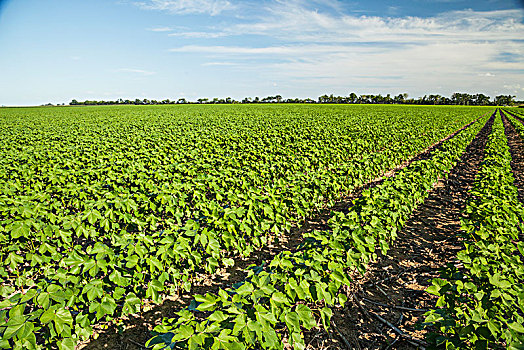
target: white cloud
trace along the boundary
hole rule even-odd
[[[157,27],[153,28],[149,28],[148,30],[150,31],[157,32],[169,32],[173,30],[171,27]]]
[[[281,44],[261,47],[210,45],[187,45],[170,49],[175,53],[197,53],[204,57],[223,58],[234,58],[246,71],[273,79],[300,80],[302,84],[333,86],[376,86],[379,90],[394,89],[403,86],[419,91],[443,90],[437,93],[447,93],[459,87],[469,88],[473,91],[491,91],[496,84],[503,86],[505,81],[519,81],[522,77],[524,47],[520,41],[524,35],[524,10],[510,10],[481,12],[470,10],[447,12],[426,18],[418,17],[388,17],[347,15],[339,12],[332,14],[309,9],[300,1],[282,2],[266,9],[253,21],[202,32],[182,32],[169,35],[191,38],[215,38],[227,36],[263,35]],[[502,53],[510,54],[511,60],[498,59]]]
[[[514,93],[516,93],[516,94],[521,92],[524,91],[524,87],[521,87],[521,85],[517,83],[517,84],[508,85],[504,85],[503,87],[508,90],[510,90]]]
[[[203,63],[202,66],[231,66],[238,65],[238,63],[230,62],[205,62],[207,63]]]
[[[167,35],[175,37],[194,38],[205,38],[209,39],[212,38],[216,38],[228,36],[229,35],[223,32],[178,32],[174,33],[171,33]]]
[[[237,1],[234,5],[224,0],[168,1],[151,0],[139,2],[141,7],[178,13],[205,13],[213,15],[232,9],[241,14],[234,23],[226,20],[214,21],[205,31],[174,26],[168,36],[189,40],[179,42],[188,43],[193,39],[199,39],[196,44],[178,46],[170,49],[173,54],[195,54],[205,62],[199,65],[227,69],[235,65],[235,74],[245,74],[245,79],[261,78],[269,83],[278,81],[279,91],[326,87],[326,92],[351,86],[365,88],[374,87],[377,93],[388,91],[407,91],[411,94],[430,92],[448,94],[458,90],[493,92],[494,87],[512,86],[523,79],[524,47],[521,40],[524,36],[524,10],[482,11],[465,10],[440,13],[431,17],[395,16],[395,8],[390,8],[390,15],[385,17],[360,15],[343,11],[339,1],[317,0],[313,1],[297,0],[264,2],[257,11],[244,11],[247,5]],[[226,41],[236,43],[227,47],[220,38],[231,37]],[[312,8],[318,5],[331,11],[322,11]],[[265,37],[264,42],[269,44],[261,46],[259,36]],[[213,44],[207,46],[205,39],[210,39]]]
[[[224,11],[233,9],[235,7],[229,1],[225,0],[150,0],[146,1],[135,2],[134,4],[144,9],[166,11],[177,14],[207,14],[214,16],[219,14]]]
[[[459,41],[484,40],[520,40],[524,34],[524,11],[518,10],[510,10],[479,12],[470,10],[447,12],[430,18],[412,17],[392,17],[337,15],[310,10],[295,2],[289,3],[279,3],[275,6],[266,8],[267,13],[264,13],[258,21],[227,26],[220,30],[174,33],[170,35],[194,38],[214,38],[226,36],[251,35],[263,35],[286,41],[319,43],[332,42],[352,43],[357,42],[410,43],[418,42],[439,41],[445,42],[450,40]]]
[[[259,48],[235,46],[210,46],[189,45],[170,49],[171,52],[188,53],[207,53],[215,55],[270,55],[291,56],[318,53],[330,53],[355,51],[355,49],[347,46],[337,45],[299,45],[279,46],[259,47]]]
[[[156,72],[152,71],[143,70],[139,69],[125,68],[121,68],[116,70],[117,72],[132,73],[139,74],[147,76],[156,74]]]

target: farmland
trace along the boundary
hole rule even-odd
[[[519,110],[484,107],[358,106],[329,105],[205,106],[124,106],[0,109],[0,261],[0,348],[36,349],[49,348],[71,349],[88,343],[100,325],[111,325],[141,314],[172,296],[191,296],[188,304],[159,321],[142,346],[196,349],[304,349],[313,345],[315,332],[333,333],[341,345],[348,341],[334,323],[340,311],[352,303],[365,310],[352,288],[400,243],[411,240],[405,231],[422,206],[435,196],[435,184],[452,177],[477,144],[476,167],[466,171],[471,181],[457,184],[464,191],[459,207],[460,223],[455,233],[461,240],[447,262],[457,262],[433,273],[426,294],[435,296],[429,311],[420,320],[428,329],[426,339],[398,336],[398,344],[423,347],[432,345],[457,349],[501,347],[518,349],[524,340],[523,185],[520,153],[524,133],[523,117]],[[209,276],[240,269],[242,277],[209,290],[194,287]],[[326,220],[316,230],[299,230],[312,219],[327,214]],[[437,210],[445,210],[448,205],[441,201]],[[261,255],[271,248],[274,253]]]

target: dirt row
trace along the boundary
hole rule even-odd
[[[314,335],[309,349],[423,349],[425,345],[423,340],[426,332],[418,327],[424,318],[423,313],[435,305],[436,297],[424,292],[427,287],[431,285],[431,279],[439,276],[439,269],[447,264],[457,264],[456,253],[463,248],[460,232],[460,221],[470,190],[483,158],[483,153],[494,118],[492,117],[468,147],[457,165],[450,173],[448,179],[439,181],[425,202],[415,211],[386,256],[381,256],[356,283],[358,287],[346,307],[337,309],[334,316],[335,331],[331,335],[326,333]],[[524,141],[516,132],[507,119],[503,116],[505,131],[512,158],[511,164],[519,194],[519,199],[524,202]]]
[[[370,302],[389,303],[393,301],[406,305],[416,305],[419,299],[427,299],[423,292],[427,278],[431,278],[429,271],[435,270],[445,258],[447,262],[459,248],[459,243],[454,241],[455,235],[445,238],[438,236],[435,229],[454,230],[457,218],[453,216],[459,209],[447,214],[438,212],[437,208],[444,205],[436,200],[452,201],[455,194],[453,189],[439,183],[436,188],[445,187],[450,194],[447,199],[442,199],[442,195],[437,195],[433,204],[428,200],[425,209],[420,208],[425,214],[418,219],[410,220],[396,241],[399,245],[392,248],[388,254],[370,267],[370,271],[355,282],[362,287],[357,297],[362,304],[357,307],[349,303],[346,308],[337,310],[334,317],[337,333],[329,334],[322,332],[315,334],[308,334],[309,349],[332,348],[344,348],[343,339],[349,340],[356,349],[376,349],[395,341],[404,350],[406,342],[401,342],[386,330],[381,324],[370,319],[361,320],[361,316],[372,317],[365,310],[371,311],[375,305]],[[247,259],[237,262],[234,267],[222,270],[212,276],[207,276],[194,285],[191,292],[167,298],[161,305],[153,306],[150,310],[134,317],[123,319],[120,325],[99,326],[96,330],[99,338],[80,345],[78,349],[123,349],[127,350],[144,349],[144,344],[150,337],[150,329],[164,317],[172,317],[173,313],[187,306],[192,299],[192,295],[216,291],[244,279],[245,274],[244,270],[250,263],[260,264],[271,259],[282,250],[292,250],[301,243],[303,234],[312,230],[325,229],[332,210],[346,210],[364,190],[378,185],[401,169],[415,161],[430,158],[433,151],[440,148],[443,142],[452,137],[471,125],[468,125],[431,146],[415,157],[354,191],[351,195],[336,203],[334,207],[323,211],[300,227],[295,227],[289,235],[280,237],[280,241],[271,244]],[[414,320],[394,309],[388,309],[386,313],[377,310],[376,314],[396,323],[401,318],[403,328],[415,336],[422,337],[414,331]],[[393,279],[399,295],[384,291],[383,283],[393,285]],[[411,294],[413,289],[418,291],[408,301],[403,294]],[[485,142],[485,137],[477,138],[474,143]],[[429,299],[423,303],[424,307],[429,307],[431,303]],[[432,242],[440,248],[434,251],[431,246]],[[427,257],[424,252],[428,253],[433,262],[427,262]],[[373,292],[382,291],[382,299]],[[401,291],[407,284],[412,290]],[[461,178],[454,180],[459,188]],[[443,252],[448,252],[448,257],[439,256]],[[472,168],[466,168],[463,173],[471,172]],[[446,219],[449,223],[443,223],[441,217]],[[408,257],[415,260],[403,261]],[[384,280],[382,283],[371,283]],[[435,243],[440,239],[440,244]]]
[[[354,282],[359,286],[352,296],[352,302],[335,312],[334,321],[340,332],[336,346],[328,337],[312,348],[348,348],[341,345],[340,339],[346,338],[352,349],[414,349],[424,347],[424,331],[417,329],[417,323],[423,319],[424,312],[433,307],[436,301],[434,297],[425,292],[432,279],[438,277],[439,269],[449,263],[453,263],[457,252],[462,249],[462,238],[457,234],[460,230],[460,220],[468,195],[483,157],[483,153],[494,119],[493,115],[465,151],[457,165],[450,172],[447,179],[442,179],[435,185],[428,198],[415,211],[398,236],[392,247],[385,256],[380,256],[378,260],[370,266],[366,274]]]
[[[511,165],[515,176],[515,184],[518,190],[519,200],[524,203],[524,141],[520,135],[516,131],[512,125],[508,120],[504,112],[502,112],[503,117],[503,121],[505,128],[506,137],[508,138],[508,143],[510,147],[510,152],[512,156],[512,161]],[[524,123],[523,119],[515,118],[519,122]]]

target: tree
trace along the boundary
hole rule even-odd
[[[321,103],[327,103],[329,99],[329,96],[326,94],[323,95],[318,97],[318,102]]]
[[[198,98],[196,102],[202,104],[211,103],[222,104],[226,103],[231,104],[241,103],[245,104],[254,103],[335,103],[339,104],[350,103],[354,103],[367,104],[371,103],[380,104],[386,104],[395,103],[400,104],[443,105],[481,105],[481,106],[493,104],[500,105],[515,105],[515,96],[507,95],[502,95],[496,96],[491,102],[489,96],[479,93],[473,95],[466,93],[454,93],[450,98],[436,94],[425,95],[422,97],[408,99],[408,94],[404,93],[393,97],[389,94],[385,96],[380,94],[376,95],[371,94],[358,96],[353,92],[346,96],[337,96],[333,94],[326,94],[319,96],[317,100],[309,99],[291,98],[283,99],[281,95],[268,96],[261,99],[257,96],[253,100],[250,96],[238,101],[230,97],[224,99],[214,98],[211,100],[207,98]],[[128,105],[133,104],[137,105],[180,104],[193,103],[183,98],[172,100],[167,99],[162,100],[136,99],[132,100],[120,98],[116,100],[92,100],[80,101],[73,99],[68,105],[119,105],[123,104]]]
[[[428,96],[427,101],[429,104],[436,105],[440,104],[442,97],[443,96],[437,95],[439,94],[435,95],[432,94]]]
[[[365,104],[370,103],[370,99],[369,101],[370,95],[360,95],[357,100],[357,103]]]
[[[498,95],[500,96],[496,96],[494,101],[497,106],[505,106],[503,105],[512,106],[514,103],[514,98],[517,96],[507,95]]]
[[[405,99],[403,94],[400,94],[398,95],[393,99],[395,103],[399,103],[399,104],[403,103]]]
[[[481,94],[478,94],[474,95],[474,104],[479,105],[489,105],[490,101],[490,97],[483,94],[479,93]]]
[[[455,93],[451,96],[451,100],[453,104],[460,105],[468,105],[472,104],[473,98],[473,96],[467,93]]]
[[[378,95],[371,95],[371,102],[374,103],[378,103],[376,104],[383,103],[384,99],[382,95],[380,94]]]

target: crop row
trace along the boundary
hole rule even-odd
[[[449,265],[442,273],[441,278],[435,279],[427,291],[439,297],[435,308],[426,317],[426,324],[434,326],[437,331],[430,338],[434,346],[447,349],[480,349],[495,348],[522,349],[524,343],[524,242],[519,241],[519,233],[524,232],[524,205],[518,201],[511,165],[511,157],[500,114],[496,119],[484,153],[484,159],[471,191],[471,196],[465,210],[465,217],[462,221],[462,230],[466,239],[463,250],[457,254],[457,258],[464,266]]]
[[[524,110],[521,108],[505,108],[504,111],[509,112],[517,116],[521,116],[520,117],[524,116]]]
[[[229,288],[221,289],[216,293],[195,296],[188,309],[179,311],[174,318],[164,319],[162,324],[155,328],[156,335],[147,343],[155,348],[222,349],[283,349],[285,343],[293,345],[294,349],[305,349],[304,331],[319,326],[330,327],[333,306],[342,305],[347,301],[346,287],[351,284],[350,273],[356,270],[363,272],[370,260],[376,259],[378,249],[386,255],[390,244],[415,208],[424,201],[435,182],[440,178],[445,177],[486,121],[487,116],[442,144],[440,149],[433,151],[431,159],[415,161],[381,184],[363,192],[348,212],[335,212],[329,221],[330,230],[307,233],[304,244],[295,251],[285,251],[278,254],[265,266],[251,266],[246,280]]]
[[[510,113],[507,113],[505,114],[509,121],[516,130],[517,132],[521,137],[524,141],[524,124],[520,121],[522,120],[517,120],[518,116],[517,118],[518,113],[513,114],[509,114],[515,111],[510,111]],[[523,116],[521,115],[520,115],[521,117]]]
[[[348,117],[345,109],[333,109],[333,115],[317,115],[318,109],[296,111],[284,108],[279,114],[265,115],[269,108],[242,108],[233,116],[230,109],[187,109],[182,116],[172,115],[171,110],[156,108],[123,113],[121,108],[70,109],[47,116],[50,110],[10,110],[0,124],[4,145],[0,150],[0,297],[0,347],[33,349],[53,343],[66,350],[73,348],[77,340],[90,337],[95,323],[138,312],[146,301],[160,302],[163,294],[177,293],[180,288],[188,290],[197,273],[213,273],[217,267],[235,264],[232,257],[248,255],[317,209],[395,166],[474,119],[479,111],[459,109],[395,109]]]

